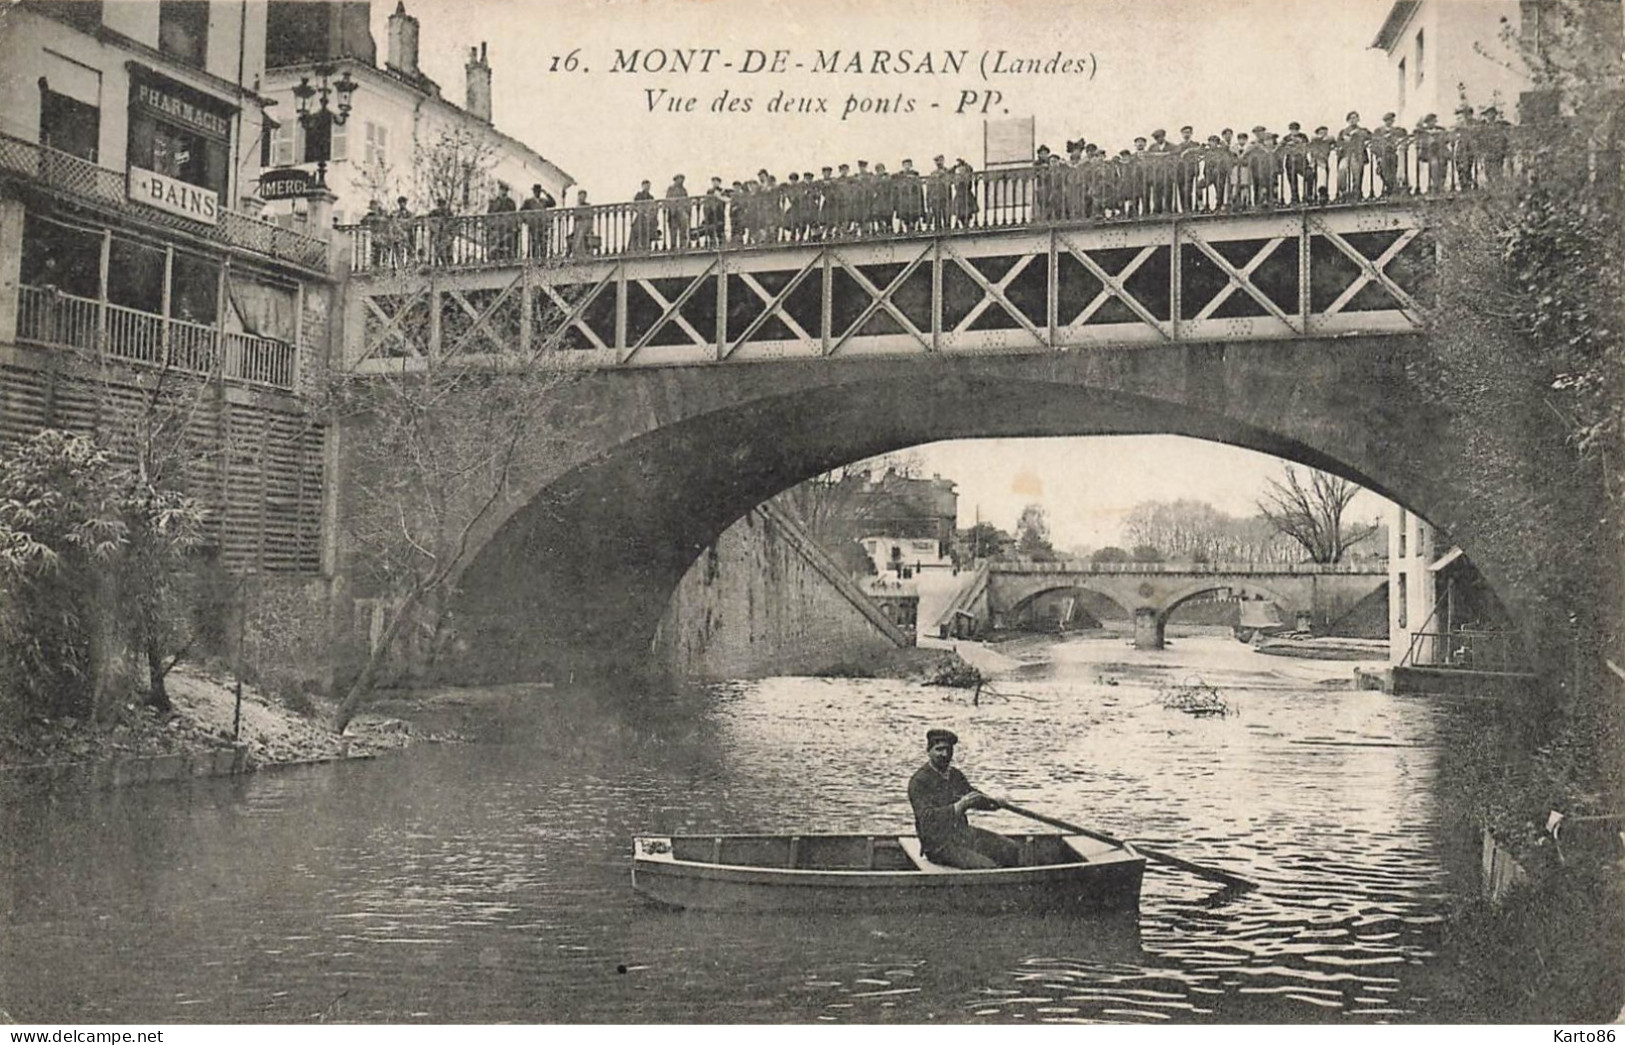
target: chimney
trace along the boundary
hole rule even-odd
[[[386,67],[411,77],[421,76],[418,64],[419,42],[419,23],[416,18],[407,14],[403,2],[398,2],[396,10],[388,19]]]
[[[492,71],[487,59],[486,43],[482,42],[477,51],[471,47],[469,60],[465,68],[467,75],[466,110],[472,115],[488,124],[492,122]]]

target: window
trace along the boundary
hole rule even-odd
[[[205,66],[209,23],[209,0],[159,0],[159,50],[167,56],[200,67]]]
[[[304,146],[296,151],[301,158],[300,162],[342,161],[347,159],[347,126],[318,120],[314,122],[307,128],[301,128],[300,136]]]
[[[382,175],[388,167],[387,153],[387,127],[368,121],[365,125],[364,163],[368,172],[375,175]]]
[[[1406,509],[1401,509],[1399,515],[1397,540],[1398,542],[1397,553],[1398,558],[1404,558],[1407,553],[1407,539],[1409,518]]]
[[[56,288],[66,294],[93,299],[99,296],[102,235],[78,227],[47,221],[30,212],[25,215],[20,276],[24,285]]]
[[[271,135],[271,150],[269,166],[286,166],[302,161],[304,141],[297,120],[291,120],[276,126]]]
[[[1398,97],[1397,109],[1403,113],[1406,99],[1407,87],[1407,63],[1405,59],[1401,59],[1397,65],[1398,77],[1397,91]]]
[[[1425,49],[1424,31],[1419,29],[1415,38],[1415,82],[1418,86],[1424,81]]]
[[[219,263],[213,259],[177,250],[174,255],[171,279],[170,308],[172,317],[188,322],[214,326],[218,317]]]
[[[93,162],[97,161],[100,127],[99,108],[55,91],[42,84],[39,141],[43,145]]]
[[[151,314],[162,314],[166,260],[164,251],[147,243],[115,235],[112,240],[107,295],[111,303]]]
[[[1396,625],[1402,629],[1408,627],[1407,588],[1407,575],[1403,573],[1398,573],[1396,579],[1395,603],[1396,607]]]

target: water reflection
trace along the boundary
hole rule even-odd
[[[1344,666],[1267,663],[1229,640],[1188,639],[1164,654],[1138,654],[1115,643],[1071,642],[973,706],[966,693],[892,681],[776,679],[636,702],[515,688],[497,702],[446,713],[481,744],[416,748],[387,760],[34,802],[7,801],[0,821],[0,999],[23,1021],[576,1021],[903,1022],[1440,1020],[1427,995],[1438,925],[1451,895],[1430,788],[1436,749],[1461,725],[1436,705],[1320,685]],[[923,756],[924,728],[940,723],[961,734],[960,761],[973,783],[1030,806],[1250,877],[1260,890],[1216,898],[1211,883],[1151,865],[1138,919],[916,918],[785,918],[667,911],[644,903],[628,887],[633,833],[908,830],[904,782]],[[1241,714],[1200,720],[1162,708],[1153,684],[1194,671],[1221,688]],[[1008,813],[981,822],[1014,832],[1038,829]]]

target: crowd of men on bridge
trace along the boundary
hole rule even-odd
[[[962,158],[950,165],[940,154],[925,173],[905,158],[896,172],[865,160],[777,178],[766,170],[727,186],[716,176],[704,192],[691,192],[683,174],[676,175],[658,199],[645,180],[631,202],[593,207],[582,189],[573,207],[563,208],[538,184],[521,204],[504,184],[473,224],[438,200],[427,239],[402,196],[391,214],[375,201],[362,225],[369,235],[372,267],[403,266],[430,260],[443,265],[530,258],[656,252],[893,236],[906,233],[1067,221],[1119,221],[1162,215],[1250,212],[1472,190],[1510,174],[1515,129],[1492,104],[1477,112],[1463,103],[1448,129],[1429,113],[1413,131],[1397,125],[1393,112],[1372,129],[1352,111],[1335,135],[1324,124],[1307,133],[1293,121],[1282,135],[1261,126],[1237,134],[1230,127],[1201,140],[1188,125],[1172,140],[1162,128],[1116,152],[1081,138],[1066,142],[1065,157],[1040,145],[1033,165],[977,172]]]

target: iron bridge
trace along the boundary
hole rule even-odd
[[[1421,205],[1401,202],[1105,224],[1061,224],[906,234],[895,237],[530,260],[480,255],[464,263],[355,272],[348,281],[345,361],[358,371],[399,371],[454,357],[489,357],[493,365],[550,353],[569,365],[590,368],[649,367],[882,356],[1060,352],[1090,348],[1405,334],[1423,329],[1438,260]]]

